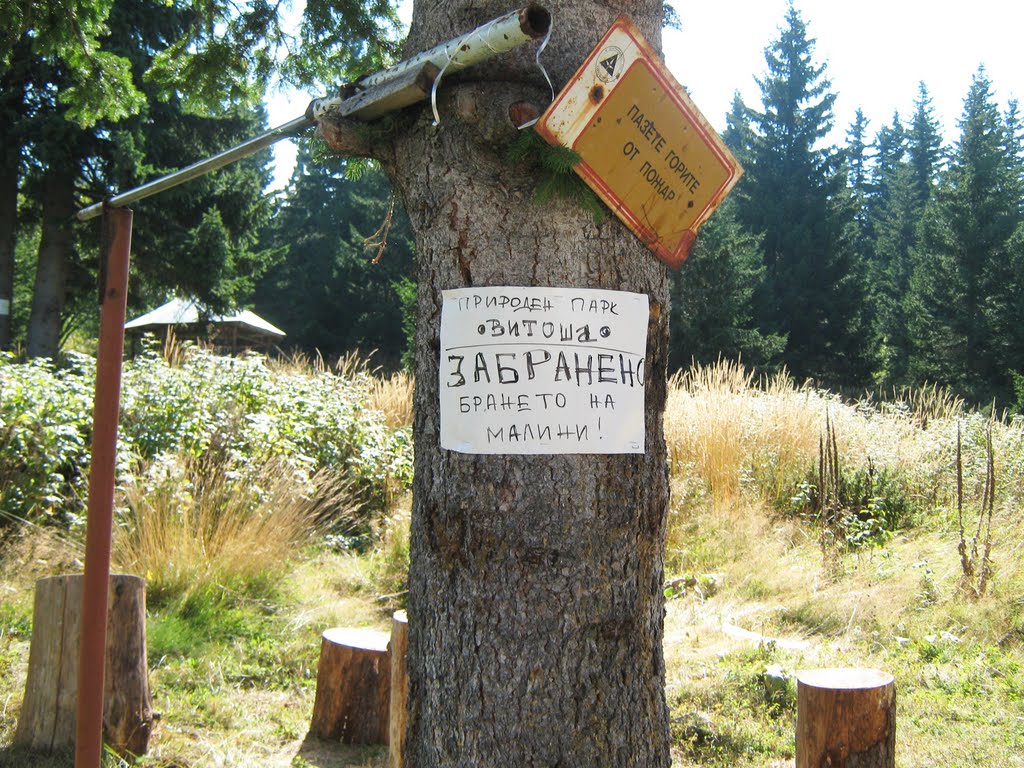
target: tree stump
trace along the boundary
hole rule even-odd
[[[79,574],[43,578],[37,581],[34,599],[33,624],[25,697],[13,742],[41,752],[73,747],[76,737],[79,655],[82,620],[81,616],[84,577]],[[104,686],[103,733],[105,742],[121,755],[141,755],[146,753],[153,720],[153,715],[148,678],[145,631],[145,582],[141,577],[111,574],[109,588]]]
[[[388,744],[390,693],[390,667],[387,647],[388,639],[387,633],[364,629],[331,628],[323,632],[311,729],[313,734],[324,740],[338,740],[347,744]]]
[[[407,719],[408,693],[408,684],[406,664],[406,657],[408,646],[408,622],[406,612],[401,610],[393,614],[392,632],[389,646],[390,654],[390,707],[389,730],[389,760],[390,768],[404,768],[404,748]]]
[[[820,669],[797,673],[797,697],[796,768],[895,768],[895,689],[893,676],[876,670],[858,669]]]

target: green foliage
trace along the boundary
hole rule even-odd
[[[372,509],[381,509],[412,480],[412,439],[407,429],[390,430],[381,414],[368,406],[370,377],[364,373],[348,379],[327,371],[273,372],[261,356],[236,360],[193,349],[180,367],[172,367],[154,353],[146,353],[124,365],[118,459],[121,477],[138,462],[172,454],[217,455],[239,470],[278,457],[308,474],[327,467],[351,479]],[[85,497],[92,409],[94,361],[75,355],[67,368],[55,369],[44,361],[17,365],[8,353],[0,357],[0,514],[5,518],[68,525],[79,521]]]
[[[0,604],[0,638],[15,638],[26,640],[31,638],[32,624],[31,607],[27,604],[20,604],[4,602]],[[4,662],[0,659],[0,671]],[[0,650],[0,658],[2,656],[2,650]]]
[[[1024,189],[1019,160],[1019,143],[1011,116],[1000,115],[983,68],[976,74],[964,104],[961,137],[939,185],[934,202],[925,212],[916,262],[905,301],[911,345],[909,366],[913,376],[955,388],[976,402],[1008,401],[1013,391],[1009,371],[1024,369],[1024,336],[1019,321],[1019,302],[1024,283],[1024,209],[1020,206]]]
[[[1013,383],[1013,387],[1015,398],[1015,402],[1012,408],[1013,412],[1018,415],[1024,415],[1024,377],[1019,373],[1011,371],[1011,376]]]
[[[776,335],[764,333],[756,326],[753,315],[753,297],[763,278],[765,270],[761,257],[758,238],[743,230],[737,222],[735,202],[727,200],[702,228],[692,253],[679,270],[670,274],[671,317],[670,368],[677,369],[693,364],[709,365],[720,359],[741,359],[754,368],[763,370],[777,364],[786,340]]]
[[[114,4],[113,0],[75,0],[65,3],[39,3],[32,0],[13,0],[0,7],[0,67],[7,68],[17,56],[27,51],[55,68],[59,61],[66,78],[58,98],[67,109],[67,118],[88,129],[101,120],[117,121],[140,111],[145,106],[145,98],[133,80],[130,60],[104,49],[104,37],[108,31],[107,22]],[[23,39],[29,41],[29,46],[19,45]]]
[[[417,306],[417,285],[411,278],[404,278],[392,285],[399,298],[402,316],[402,328],[405,339],[405,345],[401,359],[402,369],[410,373],[414,371],[415,365]]]
[[[580,160],[580,155],[570,148],[550,145],[531,128],[521,131],[509,146],[506,155],[506,163],[530,169],[538,174],[539,179],[534,196],[534,204],[542,205],[555,199],[565,198],[572,201],[591,214],[596,225],[604,222],[608,211],[598,197],[573,170]]]
[[[376,350],[375,359],[389,369],[398,368],[406,343],[401,295],[397,286],[413,271],[412,237],[407,217],[399,206],[391,207],[391,189],[386,177],[378,169],[366,169],[356,180],[347,175],[352,163],[333,155],[314,160],[311,146],[302,144],[285,203],[267,228],[260,245],[286,255],[259,280],[255,295],[256,310],[288,332],[288,344],[331,358],[359,348],[365,353]]]
[[[896,532],[911,524],[914,511],[909,495],[907,480],[900,471],[891,467],[878,467],[869,459],[866,466],[848,467],[844,462],[835,467],[833,477],[822,479],[821,468],[815,467],[809,474],[808,479],[801,481],[788,500],[788,511],[822,527],[823,545],[849,550],[872,546],[883,546]]]
[[[67,525],[76,522],[84,509],[85,489],[84,469],[88,461],[92,414],[94,362],[87,358],[72,355],[66,368],[56,369],[46,360],[16,365],[12,354],[0,352],[0,525],[27,520],[39,523]]]
[[[790,3],[779,38],[765,50],[766,74],[758,80],[763,108],[759,111],[735,103],[728,134],[731,143],[738,146],[747,173],[740,202],[739,219],[752,233],[759,234],[766,272],[758,300],[758,326],[765,332],[786,338],[785,362],[797,378],[811,377],[850,385],[866,382],[868,371],[864,275],[851,243],[853,214],[837,149],[820,145],[832,127],[832,110],[835,98],[823,66],[813,62],[813,42],[800,13]]]

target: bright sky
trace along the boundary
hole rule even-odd
[[[965,96],[978,66],[983,63],[1001,107],[1011,98],[1024,99],[1024,3],[1019,0],[973,0],[967,3],[944,0],[858,0],[853,4],[830,0],[794,0],[815,42],[813,61],[827,66],[826,74],[836,94],[834,144],[845,144],[845,133],[858,107],[868,119],[868,136],[872,138],[881,126],[890,123],[895,110],[905,121],[911,116],[920,81],[925,81],[947,144],[956,141]],[[663,42],[669,69],[689,90],[694,102],[716,128],[722,129],[736,89],[748,105],[759,106],[760,91],[754,79],[766,72],[764,49],[779,37],[788,0],[672,0],[683,25],[681,32],[666,29]],[[274,95],[268,102],[270,125],[280,125],[301,115],[313,94]],[[287,140],[274,147],[277,169],[274,187],[284,186],[294,163],[295,146]],[[406,19],[410,0],[402,1]]]
[[[866,113],[870,137],[898,111],[904,121],[911,117],[920,81],[924,81],[932,98],[934,112],[941,125],[947,144],[957,140],[964,99],[979,65],[984,64],[996,96],[1003,108],[1010,97],[1024,100],[1024,4],[1017,0],[973,0],[955,3],[950,0],[858,0],[853,4],[832,0],[794,0],[815,43],[813,58],[818,65],[824,63],[836,97],[836,143],[845,143],[845,133],[858,107]],[[787,0],[672,0],[683,24],[682,32],[666,30],[664,44],[668,66],[712,124],[721,130],[735,91],[739,89],[747,105],[759,105],[760,91],[754,78],[765,74],[764,48],[778,39],[787,7]]]

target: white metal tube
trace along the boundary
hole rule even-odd
[[[539,4],[531,4],[497,18],[472,31],[363,79],[356,85],[361,88],[378,86],[413,70],[419,70],[428,62],[447,72],[457,71],[512,49],[526,42],[544,38],[550,29],[551,19],[549,12]],[[214,156],[78,211],[77,218],[85,222],[102,214],[104,206],[121,207],[179,185],[243,158],[312,126],[328,110],[341,104],[348,96],[339,96],[314,100],[306,110],[306,114]]]
[[[255,153],[285,138],[291,137],[312,125],[306,117],[302,116],[218,154],[110,198],[104,202],[96,203],[78,211],[77,218],[82,221],[90,220],[100,215],[105,205],[113,207],[122,207],[168,189],[179,185]]]
[[[400,76],[411,69],[418,70],[429,62],[447,74],[460,70],[513,49],[527,42],[543,38],[549,32],[551,21],[550,13],[540,5],[533,3],[494,19],[467,33],[420,53],[389,68],[365,77],[356,83],[357,88],[375,87]],[[347,96],[341,95],[314,100],[306,113],[318,121],[329,109],[339,106]]]

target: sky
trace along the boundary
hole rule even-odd
[[[858,0],[854,4],[831,0],[793,0],[807,26],[808,36],[814,40],[813,62],[823,64],[837,98],[834,109],[835,127],[829,141],[841,145],[858,107],[865,112],[870,138],[897,113],[906,122],[912,114],[920,82],[924,82],[932,99],[933,110],[948,145],[957,140],[964,99],[979,65],[984,65],[998,103],[1004,108],[1010,98],[1024,99],[1024,3],[1020,0],[974,0],[955,3],[950,0]],[[749,106],[760,106],[760,91],[755,79],[766,74],[764,49],[780,36],[788,0],[672,0],[682,23],[682,31],[665,30],[663,42],[667,66],[713,126],[722,131],[736,90]],[[270,125],[277,126],[300,116],[311,98],[321,95],[279,91],[268,102]],[[294,163],[295,149],[290,140],[275,145],[275,188],[285,185]],[[408,18],[409,0],[403,1],[401,12]]]

